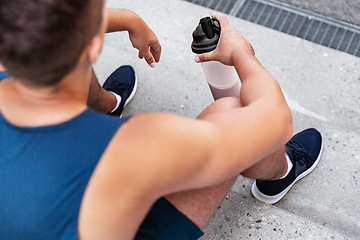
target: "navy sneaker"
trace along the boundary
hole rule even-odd
[[[103,88],[108,91],[113,92],[121,96],[121,102],[116,110],[109,114],[121,117],[123,110],[128,103],[132,100],[135,94],[137,87],[137,81],[136,76],[134,70],[131,66],[121,66],[110,75],[104,83]]]
[[[294,184],[314,170],[320,159],[323,147],[321,134],[315,129],[311,128],[303,131],[293,136],[291,140],[286,143],[286,151],[293,164],[293,166],[287,176],[281,179],[272,181],[264,180],[256,180],[252,186],[251,191],[252,195],[257,199],[268,204],[273,204],[281,200]]]

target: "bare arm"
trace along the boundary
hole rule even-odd
[[[107,22],[108,26],[107,27],[107,31],[108,33],[112,32],[123,31],[127,31],[132,28],[136,27],[136,20],[137,22],[139,17],[140,18],[137,14],[130,10],[124,9],[112,9],[108,8],[107,10],[106,8],[107,16]]]
[[[200,60],[217,60],[227,64],[235,66],[242,81],[241,99],[238,108],[206,114],[206,109],[200,119],[192,119],[164,113],[148,113],[135,116],[122,126],[112,141],[93,175],[86,192],[82,206],[79,223],[81,236],[90,239],[104,238],[109,239],[132,239],[138,227],[154,201],[161,196],[182,190],[202,188],[222,182],[242,172],[283,145],[292,136],[292,121],[290,112],[276,81],[259,63],[254,56],[250,44],[237,32],[231,30],[225,17],[219,17],[222,27],[222,38],[217,49],[210,55],[199,55]],[[208,107],[216,109],[219,101]]]
[[[161,46],[159,42],[157,37],[147,24],[136,14],[130,10],[122,9],[106,9],[107,13],[107,21],[108,23],[107,32],[128,31],[129,33],[129,37],[133,45],[133,47],[139,50],[139,58],[144,58],[151,67],[155,67],[156,63],[160,61],[161,50]]]

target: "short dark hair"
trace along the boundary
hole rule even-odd
[[[0,61],[11,75],[19,79],[25,84],[35,86],[51,86],[58,82],[75,67],[82,52],[99,30],[102,18],[102,10],[103,0],[0,0]]]

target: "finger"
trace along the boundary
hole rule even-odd
[[[209,52],[211,53],[206,53],[197,55],[195,58],[195,62],[199,63],[204,62],[205,62],[213,60],[213,52]]]
[[[212,18],[217,20],[221,23],[220,24],[222,30],[227,30],[231,29],[230,26],[230,24],[228,18],[225,16],[217,14],[212,15]]]
[[[155,59],[154,58],[150,51],[151,50],[147,50],[144,54],[144,52],[142,53],[145,60],[150,66],[150,67],[154,68],[156,65]]]
[[[160,56],[156,57],[155,56],[156,54],[153,48],[150,48],[150,51],[155,60],[155,62],[159,62],[160,58]]]
[[[138,57],[141,59],[143,59],[143,54],[142,56],[141,52],[139,52]]]
[[[159,62],[160,60],[161,53],[162,49],[160,44],[157,40],[157,42],[151,44],[150,46],[150,50],[156,62]]]

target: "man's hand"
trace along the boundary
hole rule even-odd
[[[107,9],[106,11],[108,27],[107,32],[128,31],[130,40],[132,43],[133,47],[139,50],[139,58],[144,58],[151,67],[155,67],[157,62],[159,62],[161,53],[161,46],[159,42],[157,37],[147,24],[135,13],[129,10],[125,9]]]
[[[250,43],[244,38],[240,32],[232,30],[229,23],[227,17],[219,15],[213,15],[212,18],[218,20],[221,26],[221,34],[217,48],[211,52],[198,55],[195,59],[196,62],[219,61],[225,65],[234,66],[234,56],[236,55],[244,57],[254,57],[254,51]]]
[[[159,42],[157,37],[147,24],[140,18],[139,19],[138,24],[133,30],[129,30],[129,38],[132,43],[133,47],[139,50],[139,54],[138,55],[140,59],[144,58],[147,63],[153,68],[155,67],[157,62],[159,62],[161,53],[161,46]]]

